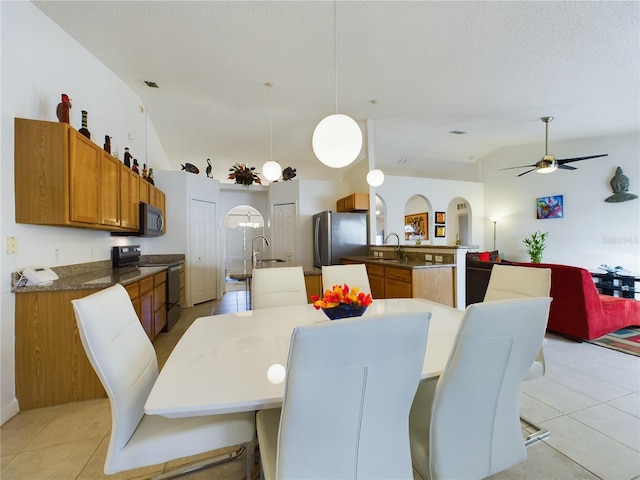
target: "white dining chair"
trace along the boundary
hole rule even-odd
[[[252,287],[251,291],[252,309],[258,309],[294,305],[303,305],[309,303],[304,276],[303,270],[301,266],[296,266],[292,267],[281,267],[254,269],[252,273]]]
[[[340,320],[295,328],[291,337],[283,404],[282,408],[262,410],[257,413],[256,422],[262,472],[264,479],[413,479],[408,432],[408,415],[423,367],[429,320],[429,315],[424,312]]]
[[[533,268],[520,266],[502,265],[495,264],[492,270],[483,302],[507,299],[535,297],[549,297],[551,288],[551,269],[545,268]],[[524,380],[529,380],[544,375],[546,368],[543,345],[527,373]],[[549,430],[542,427],[526,417],[521,417],[522,421],[529,425],[534,430],[525,438],[525,445],[529,445],[534,442],[550,435]]]
[[[537,353],[544,337],[551,298],[525,298],[472,304],[467,308],[447,363],[439,379],[421,383],[413,403],[410,418],[410,433],[413,467],[423,479],[478,479],[487,477],[526,460],[527,456],[519,416],[519,393],[521,382]]]
[[[117,284],[111,287],[72,302],[83,347],[110,400],[112,417],[110,441],[104,467],[105,474],[113,474],[126,470],[158,464],[228,446],[245,445],[247,458],[247,473],[250,477],[253,462],[252,445],[255,434],[254,412],[181,418],[170,418],[144,414],[144,404],[158,375],[158,369],[155,351],[140,322],[124,287]],[[162,478],[172,478],[194,469],[196,465],[188,465],[184,468],[163,474]],[[202,468],[221,462],[216,460],[202,462],[196,466]],[[241,447],[233,456],[225,455],[224,460],[235,458],[243,452]]]
[[[346,264],[344,265],[338,265],[322,266],[322,277],[323,291],[330,290],[336,285],[342,285],[346,283],[350,288],[357,287],[362,292],[366,294],[371,294],[371,289],[365,264]]]

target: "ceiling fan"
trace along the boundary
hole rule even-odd
[[[530,168],[530,169],[516,176],[522,176],[535,170],[539,173],[544,173],[544,174],[553,172],[557,169],[572,170],[576,170],[576,167],[565,164],[577,161],[602,157],[608,156],[608,154],[603,154],[597,155],[563,159],[557,159],[552,155],[548,155],[548,123],[553,120],[554,117],[549,116],[547,117],[541,117],[541,119],[545,124],[545,154],[543,158],[534,164],[515,167],[504,168],[498,170],[506,170],[520,168]]]

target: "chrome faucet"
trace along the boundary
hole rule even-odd
[[[260,238],[264,240],[265,245],[269,247],[270,243],[266,236],[262,235],[256,235],[252,240],[252,269],[256,268],[257,259],[259,252],[256,248],[255,245],[255,240]]]
[[[389,233],[391,234],[388,234],[385,240],[385,243],[388,243],[388,241],[391,236],[395,236],[397,240],[397,244],[394,250],[396,252],[396,256],[399,261],[400,257],[400,240],[398,234],[394,233]]]

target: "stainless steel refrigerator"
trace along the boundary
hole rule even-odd
[[[364,212],[341,212],[325,211],[313,215],[314,266],[319,267],[326,265],[341,264],[341,257],[356,256],[367,256],[369,251],[368,240],[368,214]]]

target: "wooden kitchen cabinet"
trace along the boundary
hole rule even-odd
[[[385,292],[386,298],[411,298],[413,295],[412,283],[413,277],[413,270],[389,267],[385,267]]]
[[[154,336],[153,326],[154,308],[153,294],[154,292],[154,281],[152,275],[139,281],[140,287],[140,306],[141,312],[139,318],[144,329],[150,339],[153,340]]]
[[[97,292],[85,289],[50,292],[34,292],[15,294],[15,331],[16,395],[21,411],[78,401],[107,397],[105,392],[86,355],[81,342],[71,301]]]
[[[319,274],[316,275],[306,275],[304,276],[307,295],[308,299],[308,303],[312,303],[311,295],[316,295],[321,298],[323,295],[322,276]]]
[[[167,284],[167,272],[163,271],[154,275],[153,278],[154,287],[153,294],[153,338],[158,335],[167,324],[166,294]]]
[[[149,203],[149,191],[151,187],[151,184],[141,176],[137,175],[139,186],[139,202],[145,203]]]
[[[120,164],[120,227],[138,231],[139,227],[139,220],[140,185],[139,176],[129,168],[127,168],[124,164]]]
[[[160,190],[153,185],[149,184],[149,204],[161,210],[164,221],[162,231],[166,234],[166,221],[165,194]]]
[[[140,182],[149,183],[135,178],[136,174],[128,169],[118,160],[67,124],[16,118],[14,149],[15,213],[17,223],[63,226],[112,231],[135,231],[139,227],[137,204],[141,201]],[[163,192],[153,187],[153,201],[165,212],[165,197]]]
[[[385,298],[385,267],[381,265],[376,265],[368,263],[366,265],[371,292],[372,298]]]
[[[336,206],[336,210],[339,212],[365,211],[369,211],[369,194],[361,193],[355,193],[345,197],[338,200]]]

